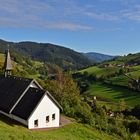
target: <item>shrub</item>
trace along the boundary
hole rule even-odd
[[[87,103],[83,102],[82,101],[79,105],[78,107],[77,105],[76,111],[76,115],[75,113],[76,117],[80,118],[80,120],[79,121],[83,123],[86,123],[92,125],[94,124],[93,114],[91,113],[91,109],[89,105]]]

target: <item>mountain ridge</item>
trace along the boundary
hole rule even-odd
[[[31,57],[31,59],[34,59],[39,60],[45,62],[56,64],[62,68],[67,70],[68,69],[77,69],[87,67],[93,64],[93,61],[90,60],[85,56],[81,53],[75,51],[69,48],[64,47],[62,46],[49,43],[39,43],[30,41],[14,42],[8,42],[4,40],[0,39],[0,52],[4,53],[6,49],[10,49],[12,53],[13,52],[17,52],[15,53],[18,54],[23,55],[27,57]]]
[[[89,53],[84,53],[85,57],[86,56],[91,60],[95,60],[97,62],[101,62],[105,61],[110,60],[116,57],[116,56],[104,54],[103,53],[91,52],[87,52]]]

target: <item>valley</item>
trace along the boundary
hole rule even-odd
[[[73,63],[73,60],[68,62],[73,64],[73,69],[69,68],[67,64],[67,70],[61,65],[45,60],[30,57],[21,53],[18,54],[14,49],[11,54],[12,60],[13,68],[12,74],[18,76],[35,79],[57,99],[64,109],[63,114],[70,117],[70,118],[74,118],[75,121],[71,124],[55,130],[49,130],[49,133],[45,132],[36,132],[27,130],[27,128],[16,123],[13,124],[12,120],[5,119],[1,116],[0,126],[1,132],[0,136],[8,140],[13,139],[41,139],[39,140],[47,139],[51,139],[55,140],[63,139],[63,140],[67,139],[66,135],[69,135],[69,139],[88,140],[88,139],[99,140],[108,140],[112,139],[115,140],[119,139],[126,140],[131,136],[131,140],[138,140],[140,135],[140,131],[139,127],[140,125],[139,114],[140,96],[139,85],[140,71],[139,58],[139,54],[132,54],[127,56],[115,58],[112,60],[105,61],[101,63],[95,63],[81,66],[77,68],[77,63]],[[0,73],[3,74],[3,67],[5,56],[1,50],[0,57]],[[115,115],[112,117],[108,116],[109,112],[113,112]],[[17,130],[21,135],[11,135]],[[133,124],[135,124],[135,129],[133,128]],[[63,61],[62,57],[59,61]],[[8,133],[4,133],[5,130]]]

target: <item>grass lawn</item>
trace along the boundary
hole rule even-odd
[[[106,84],[98,83],[94,83],[94,84],[90,86],[89,91],[88,89],[87,94],[91,95],[95,95],[101,97],[111,99],[112,101],[116,101],[117,103],[120,99],[124,99],[126,101],[127,105],[132,106],[136,106],[134,105],[140,104],[140,93],[138,92],[131,91],[128,89],[121,87],[115,86],[111,86]]]
[[[109,79],[109,83],[110,81],[113,85],[117,85],[126,86],[126,88],[129,84],[129,79],[125,76],[121,75],[116,77],[112,77]]]
[[[0,68],[3,67],[4,59],[5,59],[5,55],[0,53]]]
[[[116,140],[120,139],[115,136],[110,136],[104,133],[98,131],[94,129],[89,126],[77,123],[76,122],[60,128],[52,130],[38,131],[29,130],[25,127],[15,122],[10,119],[3,117],[5,116],[0,115],[0,140]]]
[[[91,74],[92,73],[97,73],[97,72],[102,70],[102,69],[96,66],[92,66],[94,67],[90,67],[82,70],[79,72],[83,72],[82,73],[86,71]]]
[[[0,52],[0,62],[4,62],[5,58],[5,54],[1,54]]]
[[[138,70],[136,71],[128,73],[132,75],[130,76],[133,77],[137,79],[140,77],[140,70]]]
[[[120,69],[121,68],[115,67],[104,68],[100,68],[97,66],[92,66],[94,67],[90,67],[86,69],[79,71],[80,72],[84,73],[85,72],[89,72],[87,73],[96,75],[97,79],[98,78],[102,76],[106,76],[116,73],[114,72],[118,72]]]
[[[37,61],[34,60],[34,61],[31,62],[35,65],[33,66],[43,66],[43,62]]]
[[[118,107],[119,109],[118,104],[115,104],[114,102],[100,101],[99,100],[97,101],[100,106],[103,107],[105,105],[108,110],[111,109],[113,111],[118,111]]]

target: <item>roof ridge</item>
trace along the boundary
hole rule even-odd
[[[29,89],[32,89],[38,91],[42,91],[46,92],[46,90],[37,88],[35,87],[29,87]]]
[[[17,76],[9,75],[5,78],[13,78],[19,80],[26,80],[24,81],[31,80],[35,80],[32,78],[28,78]]]
[[[58,103],[58,101],[54,98],[50,92],[46,90],[46,92],[44,92],[48,95],[49,99],[50,97],[52,101],[62,110],[63,110],[62,106]]]

